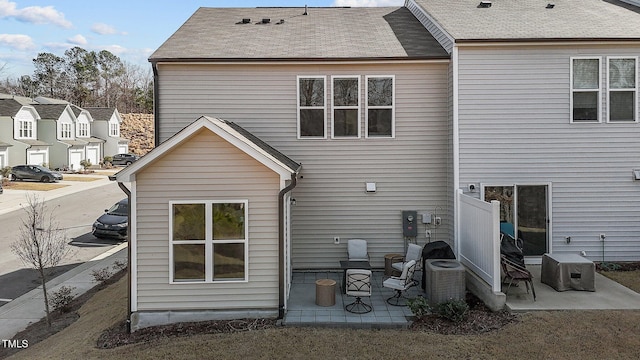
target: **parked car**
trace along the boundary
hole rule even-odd
[[[38,181],[47,182],[58,181],[63,179],[63,175],[58,172],[54,171],[42,166],[38,165],[18,165],[12,167],[11,174],[11,181],[20,180],[34,180]]]
[[[114,238],[123,240],[127,238],[128,220],[128,212],[129,208],[128,199],[126,198],[116,203],[94,222],[92,230],[92,234],[97,238]]]
[[[2,180],[0,180],[0,194],[2,194],[3,193]]]
[[[129,165],[138,160],[139,158],[140,157],[134,154],[127,153],[125,154],[117,154],[112,157],[112,165]]]

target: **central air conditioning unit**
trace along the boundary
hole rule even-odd
[[[430,305],[434,305],[451,300],[465,300],[465,269],[463,265],[456,260],[442,259],[430,259],[425,261],[425,287],[426,297]]]

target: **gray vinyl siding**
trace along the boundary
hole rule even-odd
[[[603,260],[602,245],[598,234],[606,234],[605,259],[623,261],[640,260],[640,182],[632,179],[632,169],[640,169],[640,123],[606,123],[606,56],[640,56],[640,45],[587,47],[589,46],[559,46],[460,47],[459,70],[460,187],[465,189],[468,183],[497,183],[552,184],[552,252],[585,252],[593,260]],[[602,123],[570,124],[570,58],[577,56],[603,56]],[[569,245],[565,240],[566,236],[572,237]]]
[[[293,268],[337,268],[339,260],[346,259],[346,240],[350,238],[368,239],[372,265],[382,267],[384,254],[404,251],[401,211],[406,210],[443,214],[443,226],[436,230],[437,239],[450,241],[449,191],[447,187],[448,151],[448,133],[447,62],[402,64],[363,64],[203,65],[159,64],[159,134],[162,142],[201,115],[208,115],[234,121],[295,161],[303,164],[297,187],[291,192],[297,203],[291,209],[292,262]],[[329,91],[331,75],[361,75],[361,126],[363,137],[359,139],[331,139],[331,93],[327,90],[328,138],[321,140],[297,139],[296,90],[296,75],[325,75]],[[395,75],[396,103],[396,135],[394,139],[364,139],[364,108],[365,75]],[[377,182],[376,194],[365,194],[365,182]],[[424,224],[418,223],[418,243],[426,242]],[[332,243],[335,236],[342,238],[339,246]]]
[[[405,5],[411,12],[421,23],[433,36],[447,52],[451,55],[454,44],[453,43],[453,39],[447,34],[438,26],[434,22],[421,7],[412,0]]]
[[[136,175],[137,225],[136,253],[137,265],[137,302],[139,311],[202,309],[278,309],[278,209],[277,198],[280,187],[280,176],[206,129],[173,150]],[[248,282],[227,283],[221,282],[194,284],[169,284],[169,200],[234,200],[248,199],[249,253],[249,265]]]
[[[27,144],[14,140],[14,118],[7,116],[0,116],[0,134],[2,134],[0,141],[12,145],[7,147],[6,146],[8,158],[8,166],[14,166],[22,164],[26,164],[26,150],[28,146]]]

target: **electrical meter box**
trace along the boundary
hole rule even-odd
[[[402,211],[403,231],[403,235],[406,237],[417,237],[417,211]]]

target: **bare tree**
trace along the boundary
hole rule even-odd
[[[10,245],[12,252],[18,256],[26,266],[33,268],[38,272],[43,291],[47,323],[50,328],[51,325],[49,303],[46,285],[47,279],[47,269],[58,265],[62,259],[69,255],[71,249],[67,243],[66,233],[61,229],[52,212],[48,212],[42,199],[30,193],[27,197],[27,202],[25,210],[27,214],[26,219],[22,219],[22,226],[17,240]]]

